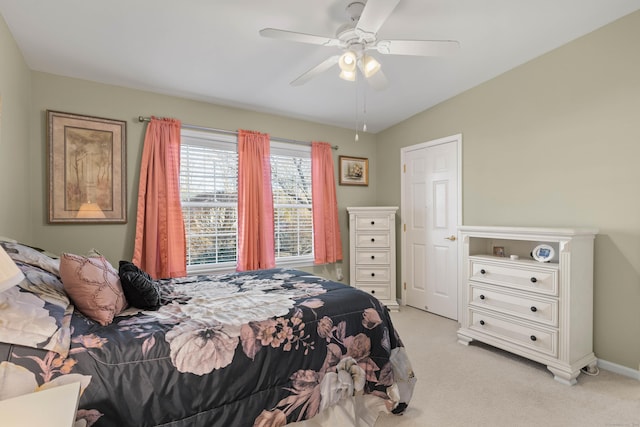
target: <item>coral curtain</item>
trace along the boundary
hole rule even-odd
[[[275,267],[273,201],[271,185],[270,144],[269,135],[251,131],[239,130],[238,135],[238,238],[237,271],[266,269]]]
[[[174,119],[160,119],[152,117],[147,127],[141,163],[138,197],[136,232],[133,261],[138,267],[147,272],[154,278],[186,277],[186,252],[185,229],[181,206],[179,187],[180,147],[180,135],[181,121]]]
[[[313,142],[311,151],[312,165],[312,205],[314,248],[314,264],[321,264],[331,263],[342,260],[342,252],[341,237],[338,219],[338,211],[334,172],[334,165],[331,145],[323,142]]]

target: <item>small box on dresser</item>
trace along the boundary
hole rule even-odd
[[[465,345],[475,339],[546,365],[556,380],[569,385],[575,384],[582,368],[595,369],[597,360],[593,352],[593,247],[597,229],[583,228],[555,228],[462,226],[459,229],[462,246],[460,267],[461,327],[458,331],[458,341]],[[533,260],[531,254],[538,245],[547,245],[555,255],[548,263]],[[503,248],[504,257],[492,255],[495,247]]]
[[[373,295],[386,305],[389,310],[397,311],[399,307],[396,298],[396,253],[395,230],[395,217],[398,207],[348,207],[349,219],[350,253],[350,284]]]

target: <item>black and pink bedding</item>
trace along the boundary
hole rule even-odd
[[[50,339],[30,343],[7,341],[0,346],[0,399],[15,394],[16,387],[27,392],[71,382],[81,382],[78,416],[88,426],[256,426],[273,427],[310,419],[344,400],[360,395],[377,396],[389,412],[401,413],[408,404],[415,379],[401,341],[392,324],[388,311],[374,297],[356,289],[297,270],[277,269],[220,275],[207,275],[156,281],[162,300],[159,309],[146,311],[130,308],[114,318],[110,325],[104,326],[84,316],[66,300],[53,267],[46,262],[14,259],[28,277],[11,298],[42,299],[30,317],[31,328],[41,323],[52,334]]]

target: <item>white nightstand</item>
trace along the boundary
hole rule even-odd
[[[72,383],[0,401],[0,424],[4,427],[27,427],[36,426],[59,427],[72,427],[75,421],[80,392],[80,383]]]

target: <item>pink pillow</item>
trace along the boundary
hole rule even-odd
[[[126,308],[127,304],[121,285],[118,272],[104,257],[87,257],[64,253],[60,262],[60,275],[64,289],[78,309],[86,316],[105,326],[111,323],[116,315]]]

